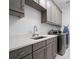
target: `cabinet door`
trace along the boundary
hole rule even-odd
[[[58,24],[58,10],[56,6],[55,7],[55,23]]]
[[[57,9],[57,24],[60,25],[60,12],[58,8]]]
[[[53,38],[53,42],[51,42],[51,43],[47,45],[47,59],[54,59],[56,57],[57,49],[57,38]]]
[[[61,25],[62,23],[62,14],[60,10],[59,11],[58,7],[55,6],[55,22],[57,25]]]
[[[52,43],[48,45],[47,48],[47,59],[53,59],[53,52],[54,54],[53,49],[53,43]]]
[[[52,9],[51,7],[52,13],[52,21],[54,24],[55,20],[55,5],[52,1]]]
[[[23,12],[23,8],[24,0],[9,0],[9,9],[11,9],[15,11],[22,12]]]
[[[55,19],[55,4],[51,1],[53,0],[47,0],[47,20],[54,23],[56,22]]]
[[[32,59],[32,54],[29,55],[22,58],[19,59]]]
[[[59,25],[62,25],[62,12],[59,11]]]
[[[27,55],[32,53],[32,45],[25,47],[18,49],[17,49],[13,51],[9,52],[9,59],[18,59]]]
[[[34,52],[33,53],[33,59],[46,59],[46,48],[44,48],[46,47],[42,48]]]
[[[37,50],[45,46],[45,41],[40,42],[35,44],[33,44],[33,51]]]
[[[58,8],[56,6],[56,22],[59,26],[60,24],[60,12]]]
[[[57,40],[58,39],[54,38],[52,49],[53,49],[53,58],[55,58],[57,53]]]
[[[39,0],[39,3],[42,7],[47,8],[47,0]]]
[[[52,17],[52,13],[51,10],[52,12],[51,7],[52,9],[52,4],[51,0],[47,0],[47,21],[51,22]]]

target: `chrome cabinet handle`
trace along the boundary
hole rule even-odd
[[[20,51],[18,54],[18,56],[21,56],[25,54],[25,51]]]
[[[19,54],[21,55],[25,54],[25,51],[23,51]]]

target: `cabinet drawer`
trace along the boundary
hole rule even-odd
[[[34,52],[33,53],[33,59],[46,59],[46,47],[44,47]]]
[[[33,51],[34,51],[41,48],[45,46],[45,41],[40,42],[35,44],[33,44]]]
[[[47,40],[47,45],[54,41],[54,38],[51,38]]]
[[[28,54],[32,53],[32,46],[30,45],[31,46],[24,47],[10,52],[9,55],[10,59],[15,59],[20,58]]]

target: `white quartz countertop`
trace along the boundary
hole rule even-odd
[[[9,39],[9,51],[10,51],[21,48],[25,46],[31,45],[42,41],[46,40],[50,38],[57,37],[57,35],[41,35],[39,36],[44,36],[46,37],[41,39],[35,40],[31,38],[33,37],[28,38],[28,37],[24,35],[25,36],[21,35],[23,36],[19,35],[21,36],[17,35],[19,36],[10,36]]]

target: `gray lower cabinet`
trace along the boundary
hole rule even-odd
[[[52,38],[51,40],[50,38],[48,42],[47,40],[47,58],[48,59],[54,59],[56,57],[57,49],[57,38]],[[50,43],[48,44],[49,41]]]
[[[40,42],[32,45],[28,46],[18,49],[14,50],[15,51],[10,51],[9,54],[9,59],[54,59],[56,55],[57,51],[57,38],[51,38],[45,41]]]
[[[22,58],[19,59],[32,59],[32,54],[26,56]]]
[[[47,42],[43,41],[35,44],[33,44],[33,51],[35,51],[41,48],[45,47],[45,43]]]
[[[56,57],[57,51],[57,37],[55,37],[53,43],[53,59]]]
[[[32,54],[32,45],[25,47],[11,51],[9,53],[9,59],[19,59],[28,55],[28,54]]]
[[[52,43],[48,45],[47,48],[47,59],[53,59],[53,52],[54,54],[53,49],[53,44]]]
[[[33,59],[46,59],[46,47],[44,47],[34,52],[33,53]]]

